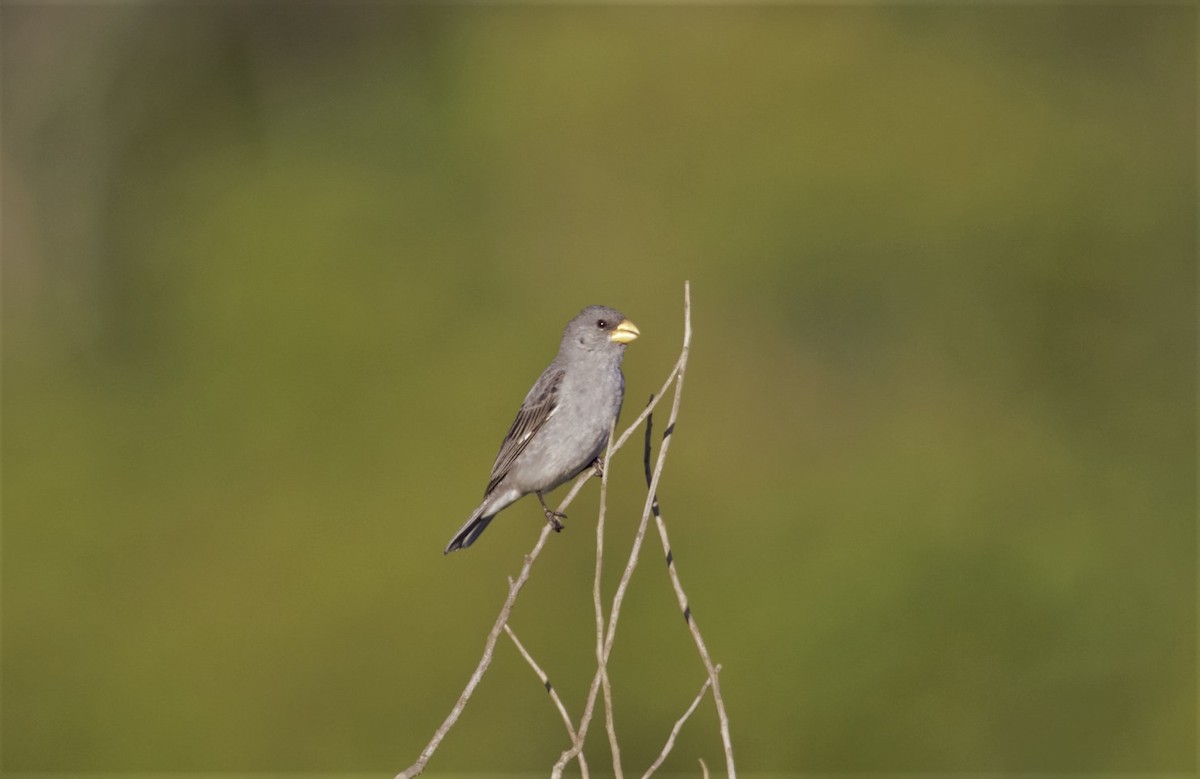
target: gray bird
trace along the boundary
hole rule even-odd
[[[600,467],[610,428],[619,415],[624,394],[624,378],[620,368],[626,345],[641,335],[637,327],[616,309],[591,305],[566,324],[557,355],[528,392],[495,460],[482,503],[449,542],[443,553],[470,546],[499,512],[527,494],[536,493],[550,525],[560,531],[562,515],[546,506],[544,495],[594,464]]]

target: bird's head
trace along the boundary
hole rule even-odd
[[[587,351],[598,351],[613,350],[619,352],[628,344],[640,335],[639,329],[618,310],[603,306],[590,306],[582,311],[568,323],[563,336],[563,347],[569,345],[573,348],[581,348]]]

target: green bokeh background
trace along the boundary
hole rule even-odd
[[[617,305],[643,329],[627,356],[627,421],[664,378],[681,345],[683,279],[692,280],[695,340],[680,422],[660,495],[693,609],[719,663],[742,772],[1191,771],[1196,769],[1196,8],[1190,5],[1014,6],[505,6],[11,5],[3,6],[3,768],[8,771],[398,771],[415,758],[465,683],[506,587],[543,521],[532,499],[513,506],[472,550],[444,558],[439,550],[476,503],[497,446],[524,392],[554,352],[562,323],[587,303]],[[704,678],[651,537],[618,633],[611,673],[627,769],[645,768]],[[590,594],[597,485],[590,486],[539,563],[512,623],[578,716],[592,662]],[[567,743],[540,683],[504,643],[478,695],[429,768],[436,771],[542,771]],[[643,500],[639,454],[631,448],[612,464],[610,589]],[[714,711],[707,702],[684,730],[667,769],[722,768]],[[605,767],[602,730],[587,753]]]

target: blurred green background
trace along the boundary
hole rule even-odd
[[[500,439],[570,316],[592,302],[621,307],[643,330],[627,357],[627,422],[662,381],[680,347],[683,279],[693,282],[694,349],[680,422],[660,494],[683,578],[722,675],[742,772],[1189,771],[1196,769],[1196,8],[1190,5],[1004,6],[146,5],[4,5],[3,12],[3,767],[6,771],[397,771],[412,762],[462,689],[505,589],[543,522],[531,498],[509,509],[472,550],[443,558],[440,549],[476,504]],[[651,536],[618,633],[612,674],[627,769],[645,768],[704,678]],[[589,486],[541,560],[511,622],[578,716],[592,667],[590,591],[597,485]],[[567,743],[540,683],[504,642],[478,695],[429,768],[433,771],[542,771]],[[613,463],[610,592],[644,497],[636,446]],[[668,770],[722,769],[715,714],[707,701],[682,733]],[[598,729],[588,755],[603,769],[607,748]]]

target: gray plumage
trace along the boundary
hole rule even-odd
[[[443,553],[470,546],[499,512],[525,495],[536,493],[544,506],[543,495],[582,472],[604,454],[611,425],[619,417],[624,391],[624,378],[620,368],[625,348],[640,332],[616,309],[591,305],[570,321],[564,330],[558,353],[528,392],[496,458],[482,503],[453,537]],[[556,514],[545,507],[547,520],[560,529]]]

